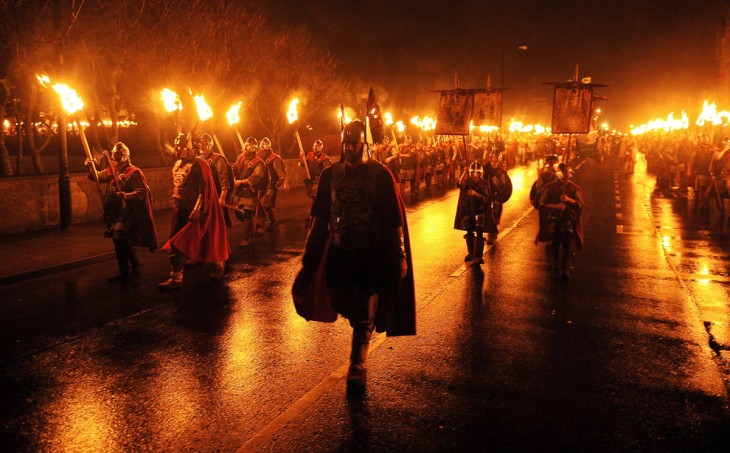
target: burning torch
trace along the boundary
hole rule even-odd
[[[161,92],[162,99],[165,107],[170,113],[175,112],[175,123],[177,130],[178,136],[181,132],[180,115],[182,108],[182,103],[180,98],[178,94],[166,88],[164,88]]]
[[[53,90],[59,95],[62,103],[63,109],[66,113],[61,116],[61,120],[59,125],[61,136],[61,153],[59,157],[59,187],[60,223],[62,228],[66,228],[71,222],[71,210],[70,179],[68,173],[68,150],[66,128],[66,115],[73,115],[78,111],[83,109],[83,101],[75,90],[65,84],[57,83],[52,85]],[[92,164],[94,179],[101,199],[103,204],[103,192],[100,185],[98,175],[84,131],[83,124],[78,122],[81,140],[85,151]],[[50,78],[46,75],[35,75],[43,87],[47,87],[50,82]]]
[[[298,130],[298,126],[297,122],[298,118],[297,106],[299,102],[299,98],[296,98],[291,101],[287,112],[287,116],[289,124],[295,124],[295,135],[300,151],[300,159],[302,160],[302,164],[305,170],[307,179],[311,181],[311,176],[301,140]]]
[[[201,129],[206,121],[213,117],[213,113],[212,109],[206,102],[203,95],[195,95],[194,98],[198,115],[200,120],[200,125]],[[211,134],[220,154],[224,154],[218,138],[214,131]]]
[[[240,111],[242,104],[240,100],[237,104],[233,104],[226,114],[229,125],[233,128],[236,133],[239,142],[242,150],[245,148],[244,142],[241,135],[236,126],[240,121],[239,111]]]

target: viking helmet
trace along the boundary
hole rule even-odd
[[[206,153],[213,149],[214,143],[213,138],[209,133],[205,133],[201,135],[196,137],[193,141],[193,147],[200,149],[201,152]]]
[[[480,178],[483,174],[483,168],[481,164],[477,161],[475,161],[470,164],[469,168],[469,172],[470,176],[474,174],[478,175]]]
[[[120,141],[115,144],[112,149],[112,157],[119,162],[128,162],[130,159],[130,152],[128,147],[124,143]],[[121,154],[119,158],[116,157],[117,154]]]
[[[355,119],[344,127],[342,134],[342,150],[341,161],[344,160],[353,163],[359,160],[363,160],[367,154],[365,151],[366,147],[366,126],[360,119]]]

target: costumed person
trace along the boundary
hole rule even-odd
[[[323,142],[320,140],[316,140],[312,147],[312,151],[309,152],[306,157],[306,163],[309,173],[310,179],[304,180],[307,192],[307,196],[314,200],[320,175],[323,170],[331,165],[331,160],[323,151]],[[299,166],[302,166],[301,161]]]
[[[175,154],[178,159],[172,167],[172,191],[173,211],[170,238],[162,249],[167,250],[171,265],[170,278],[157,286],[162,290],[168,290],[182,287],[185,263],[214,263],[211,277],[212,281],[220,281],[224,278],[225,264],[230,254],[224,215],[220,205],[213,175],[207,162],[197,154],[196,148],[188,148],[185,134],[180,134],[175,140]]]
[[[484,176],[483,168],[480,162],[476,160],[464,169],[457,182],[457,186],[460,190],[455,219],[454,228],[466,232],[464,236],[466,241],[467,251],[464,261],[480,264],[484,263],[483,254],[485,242],[484,233],[497,233],[497,227],[492,214],[488,183]]]
[[[294,283],[293,294],[297,312],[307,320],[334,322],[339,314],[348,319],[353,330],[349,369],[347,375],[347,389],[360,390],[364,388],[367,376],[365,361],[373,329],[391,336],[415,334],[415,296],[409,238],[404,206],[393,177],[386,167],[370,158],[366,137],[366,125],[361,121],[356,119],[344,127],[342,135],[342,153],[339,161],[322,171],[316,196],[312,209],[313,220],[310,229],[303,258],[303,266]]]
[[[260,143],[258,154],[265,163],[267,168],[268,178],[268,187],[261,201],[265,216],[269,223],[267,230],[271,231],[275,228],[277,221],[275,211],[278,190],[280,187],[285,191],[289,191],[289,184],[287,180],[285,168],[283,160],[279,154],[273,152],[270,139],[264,137]]]
[[[418,194],[418,187],[419,183],[418,179],[418,154],[416,148],[412,143],[412,138],[406,135],[404,144],[399,148],[400,168],[400,182],[402,185],[402,192],[405,193],[405,188],[407,181],[410,185],[410,193],[414,196]]]
[[[489,161],[484,168],[484,179],[486,180],[489,193],[489,201],[494,223],[494,231],[488,231],[487,244],[492,246],[496,243],[498,235],[497,227],[500,223],[504,204],[510,199],[512,192],[512,184],[506,170],[506,164],[502,159],[502,154],[498,149],[494,149],[489,158]]]
[[[567,280],[571,277],[571,262],[576,250],[583,250],[583,235],[581,217],[583,207],[582,188],[573,181],[565,163],[561,163],[558,167],[555,180],[544,186],[539,204],[540,226],[535,242],[549,242],[548,247],[553,266],[559,273],[560,277]]]
[[[238,245],[242,248],[248,247],[252,242],[260,218],[263,214],[260,202],[261,197],[267,189],[268,183],[266,164],[257,154],[258,142],[255,138],[249,137],[246,141],[242,153],[238,156],[234,166],[234,192],[233,203],[237,206],[236,217],[243,222],[243,238]]]
[[[100,183],[108,183],[104,197],[103,216],[106,227],[105,236],[112,238],[120,274],[109,278],[110,282],[128,282],[139,273],[142,262],[134,247],[148,247],[152,253],[157,247],[157,239],[151,204],[151,194],[143,172],[131,163],[129,148],[122,142],[117,142],[111,150],[110,166],[99,172],[98,177]],[[88,168],[90,179],[94,180],[92,163],[88,158],[85,162]]]
[[[218,196],[218,201],[222,208],[226,224],[230,229],[233,225],[229,210],[226,206],[227,201],[232,192],[234,174],[232,168],[224,154],[214,152],[214,141],[212,135],[205,133],[193,140],[193,147],[199,149],[201,157],[209,164],[214,180]]]
[[[558,156],[554,155],[549,155],[544,157],[544,167],[539,171],[538,178],[533,184],[529,195],[530,201],[533,207],[537,210],[539,210],[539,204],[543,188],[547,184],[555,180],[557,171],[556,167],[559,162]]]

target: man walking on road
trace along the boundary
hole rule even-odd
[[[415,335],[415,297],[409,239],[403,204],[393,177],[386,167],[369,157],[366,141],[366,127],[360,120],[356,120],[344,127],[341,161],[325,169],[322,173],[312,211],[313,220],[303,258],[303,267],[294,283],[293,294],[298,313],[309,320],[334,322],[339,314],[348,319],[353,330],[349,369],[347,376],[348,389],[362,390],[366,383],[365,359],[373,330],[386,331],[388,335]]]

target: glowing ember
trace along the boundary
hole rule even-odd
[[[298,116],[297,107],[298,103],[300,102],[298,98],[294,98],[289,105],[288,111],[287,112],[287,116],[289,124],[292,124],[298,120]]]
[[[233,126],[234,125],[239,123],[240,119],[239,112],[243,103],[240,100],[238,103],[231,106],[226,115],[229,125]]]
[[[82,109],[84,105],[82,99],[78,95],[76,91],[65,84],[55,84],[51,87],[60,95],[63,107],[70,115]]]
[[[161,91],[162,98],[165,108],[170,112],[177,110],[182,110],[182,104],[179,95],[173,91],[166,88]]]
[[[203,95],[197,95],[193,97],[196,104],[197,111],[201,122],[204,122],[211,118],[213,115],[212,109],[210,107],[206,102]]]

